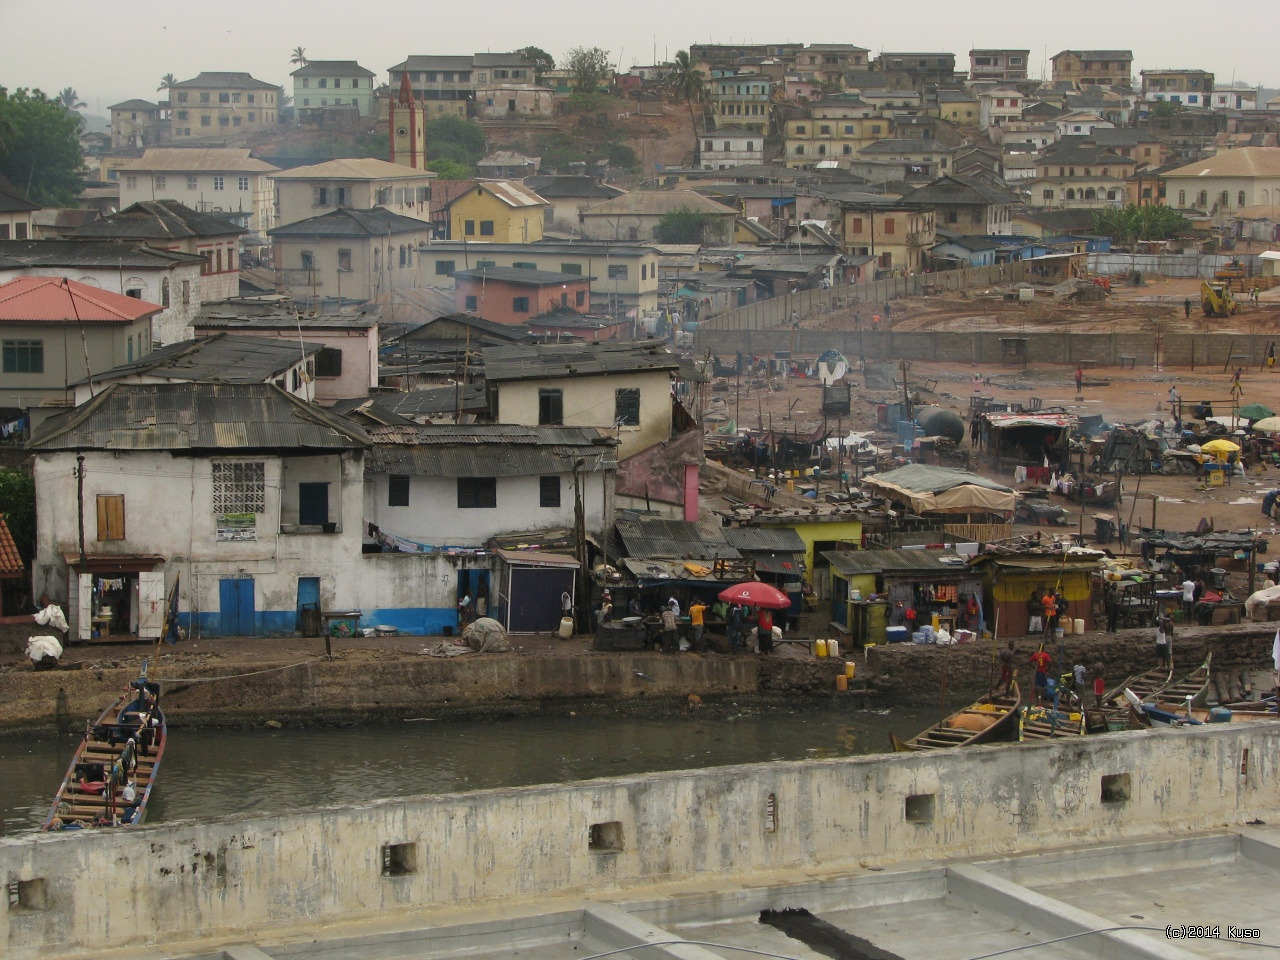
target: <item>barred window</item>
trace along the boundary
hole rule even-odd
[[[265,513],[265,464],[260,461],[217,461],[212,464],[213,498],[213,513],[220,514]]]

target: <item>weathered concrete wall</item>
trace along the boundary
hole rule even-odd
[[[0,916],[0,941],[15,960],[80,948],[93,949],[304,930],[329,921],[410,913],[423,907],[577,893],[610,896],[648,883],[713,876],[730,885],[779,867],[856,868],[860,865],[1025,851],[1040,846],[1225,827],[1276,815],[1276,781],[1280,759],[1280,723],[1214,725],[1173,735],[1139,732],[1034,745],[986,747],[950,752],[752,765],[403,800],[289,815],[145,827],[130,831],[48,835],[0,840],[0,875],[19,896]],[[399,845],[400,875],[384,875],[387,845]]]
[[[850,320],[847,329],[830,331],[749,329],[699,330],[695,336],[696,352],[708,351],[730,361],[737,350],[746,355],[772,356],[774,352],[792,350],[797,357],[813,357],[832,347],[853,360],[864,356],[867,360],[901,359],[932,362],[1001,364],[1003,338],[1028,336],[1027,357],[1029,363],[1054,363],[1069,366],[1089,360],[1099,367],[1119,367],[1123,358],[1133,358],[1136,369],[1155,365],[1155,323],[1149,333],[1074,333],[1030,331],[1022,335],[1014,328],[973,331],[854,331]],[[1163,366],[1221,368],[1225,365],[1257,367],[1265,357],[1267,346],[1274,338],[1246,333],[1218,332],[1210,333],[1164,333],[1159,342]],[[863,327],[870,326],[864,310]]]

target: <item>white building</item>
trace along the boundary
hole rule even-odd
[[[177,384],[110,386],[82,407],[45,422],[32,436],[39,519],[32,588],[65,604],[73,638],[90,639],[92,631],[158,637],[167,593],[179,579],[179,622],[204,634],[257,636],[295,631],[302,603],[319,602],[327,609],[359,608],[364,452],[369,440],[358,427],[271,385]],[[84,455],[82,489],[72,471],[78,454]],[[83,554],[77,529],[82,521],[86,530]],[[184,509],[157,509],[157,505],[180,503]]]
[[[984,129],[1021,121],[1025,98],[1016,88],[998,87],[979,94],[979,126]]]
[[[366,461],[365,517],[385,533],[407,541],[434,546],[482,547],[490,538],[514,530],[572,529],[575,521],[575,492],[581,490],[586,530],[593,535],[606,534],[612,520],[616,442],[611,431],[585,427],[441,424],[422,426],[372,426],[367,429],[374,442]],[[574,465],[582,460],[575,487]]]
[[[171,343],[192,336],[191,322],[200,308],[201,273],[206,259],[195,254],[156,249],[142,242],[53,240],[35,241],[0,241],[0,283],[19,276],[65,277],[83,284],[160,305],[164,309],[152,318],[152,334],[158,343]]]
[[[1258,110],[1258,89],[1244,84],[1228,84],[1226,85],[1217,85],[1212,89],[1210,104],[1212,109],[1219,110]]]
[[[1056,118],[1054,122],[1059,138],[1070,136],[1089,136],[1097,128],[1114,128],[1115,124],[1093,113],[1085,111],[1073,111]]]
[[[256,236],[246,238],[245,243],[264,243],[266,231],[275,224],[274,201],[271,178],[278,169],[267,162],[250,157],[249,149],[164,147],[147,149],[142,157],[118,165],[121,209],[140,201],[174,200],[198,212],[212,214],[235,223]]]
[[[711,132],[704,133],[700,139],[699,164],[703,170],[722,170],[747,165],[755,165],[764,163],[764,136],[746,129],[735,127],[723,127]]]

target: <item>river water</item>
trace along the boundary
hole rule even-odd
[[[229,729],[172,729],[147,817],[149,823],[206,818],[230,814],[272,813],[382,798],[550,783],[608,776],[781,760],[839,757],[887,750],[889,728],[911,734],[930,720],[852,708],[851,701],[833,699],[790,709],[721,702],[690,713],[681,703],[646,717],[602,714],[598,703],[587,709],[564,703],[537,715],[498,720],[427,719],[336,727]],[[79,737],[51,733],[0,737],[0,834],[11,835],[39,828],[56,791]]]

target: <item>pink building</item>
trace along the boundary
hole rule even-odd
[[[454,273],[457,310],[489,321],[508,325],[525,326],[538,316],[565,309],[586,313],[591,307],[590,283],[593,277],[515,267],[488,266]]]

